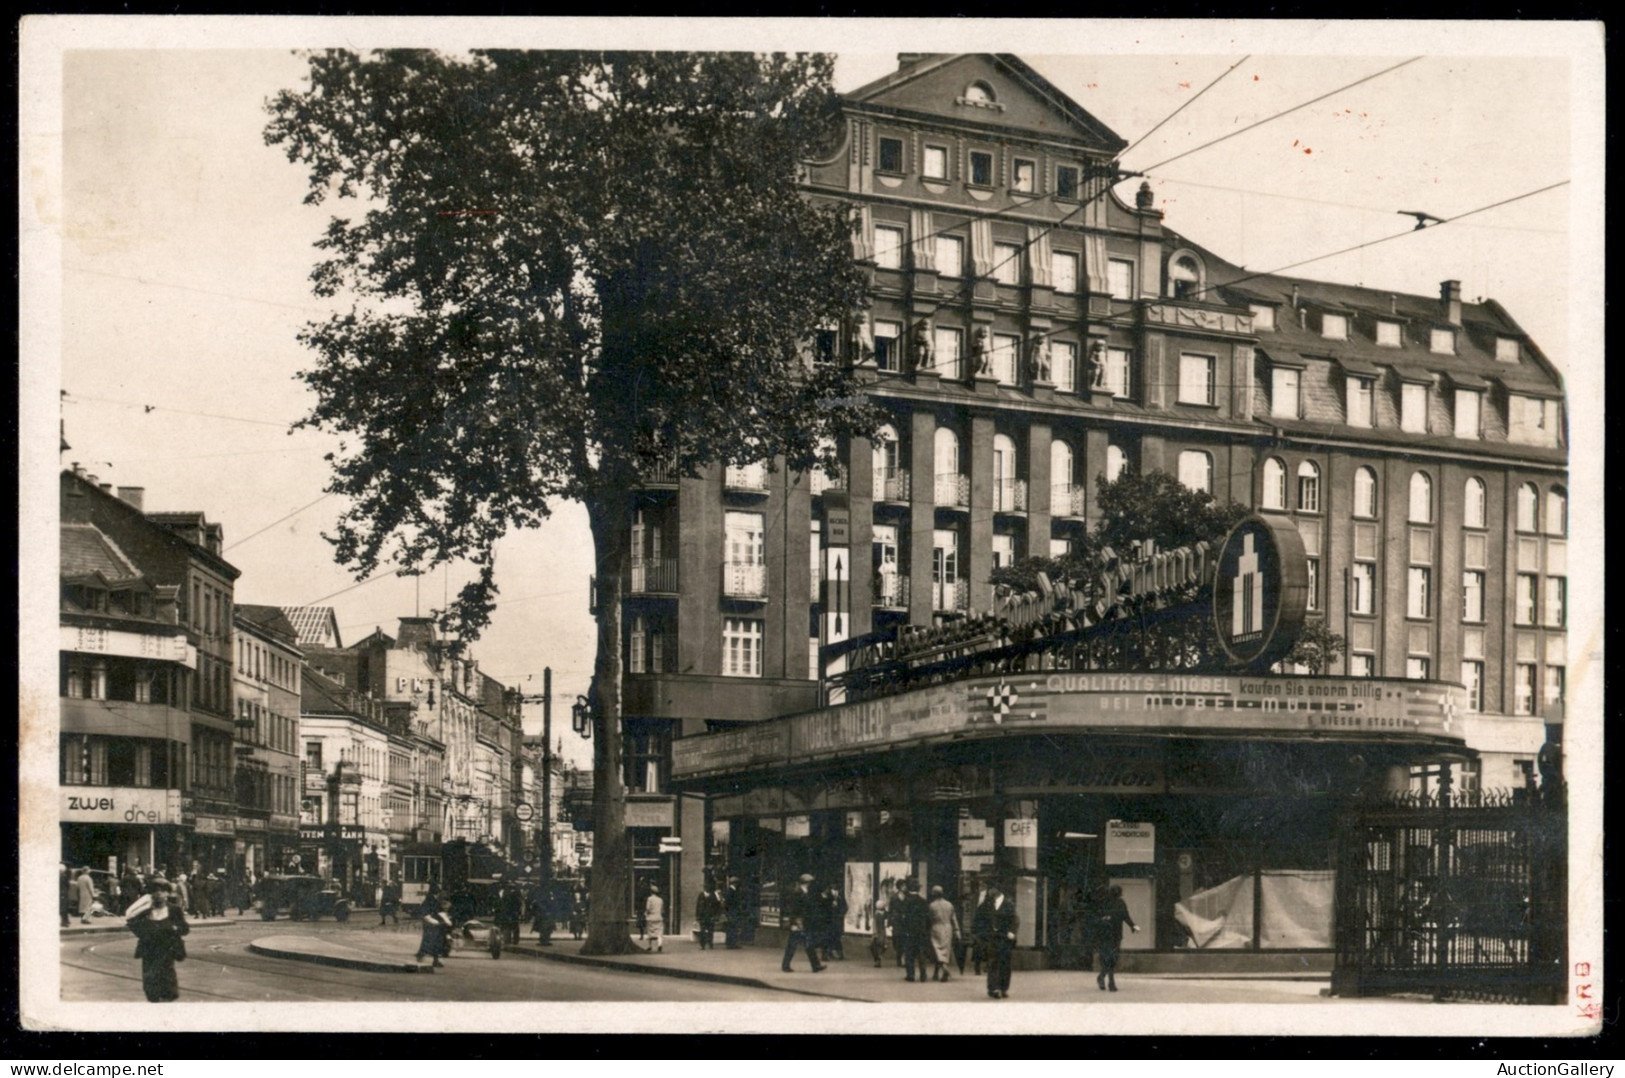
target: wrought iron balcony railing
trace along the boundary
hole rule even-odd
[[[1052,516],[1082,519],[1085,515],[1085,487],[1068,484],[1056,484],[1051,487],[1050,511]]]
[[[748,564],[724,564],[723,569],[723,595],[729,598],[753,600],[766,600],[766,579],[765,566]]]
[[[726,490],[756,493],[765,492],[767,488],[767,474],[765,464],[752,464],[741,466],[729,466],[725,469],[724,484]]]
[[[940,612],[965,611],[969,609],[969,581],[961,579],[953,581],[934,581],[932,586],[933,596],[933,609]]]
[[[634,558],[630,567],[629,593],[633,595],[674,594],[678,593],[678,561],[674,559],[646,559]]]
[[[934,501],[936,506],[946,508],[969,508],[969,481],[966,476],[955,473],[935,475],[934,492]]]
[[[878,469],[874,471],[873,494],[874,501],[901,502],[908,502],[911,496],[911,488],[909,471],[899,468],[890,470]]]
[[[1009,478],[997,478],[993,486],[994,502],[993,508],[997,512],[1027,512],[1027,484],[1025,480]]]
[[[910,578],[900,573],[892,572],[875,574],[873,589],[873,605],[884,609],[905,609],[909,606],[910,586]]]

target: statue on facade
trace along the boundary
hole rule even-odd
[[[991,375],[991,355],[988,345],[988,332],[985,326],[977,326],[973,333],[971,344],[971,368],[976,376]]]
[[[911,334],[912,362],[914,370],[933,369],[934,359],[930,336],[930,327],[925,319],[921,319],[912,327]]]
[[[1085,367],[1083,381],[1092,390],[1102,390],[1106,388],[1105,344],[1097,340],[1091,344],[1084,361]]]
[[[1048,337],[1040,335],[1030,339],[1027,350],[1026,375],[1029,383],[1040,382],[1050,382],[1052,378],[1050,343]]]

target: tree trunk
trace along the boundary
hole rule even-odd
[[[628,492],[612,490],[588,505],[595,549],[598,636],[592,692],[594,755],[594,819],[588,929],[581,953],[591,955],[627,954],[640,950],[631,939],[627,919],[632,915],[631,850],[625,823],[625,793],[622,773],[621,716],[621,584],[627,565],[629,535]]]

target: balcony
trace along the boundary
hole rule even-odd
[[[1058,518],[1085,519],[1085,487],[1068,484],[1058,484],[1051,487],[1050,509],[1052,516]]]
[[[641,485],[646,488],[669,488],[678,486],[681,475],[675,462],[666,462],[647,467],[640,478]]]
[[[815,468],[809,474],[809,487],[812,495],[817,496],[831,490],[845,490],[847,486],[844,474],[838,472],[832,475],[819,468]]]
[[[737,600],[758,601],[766,601],[766,574],[764,565],[738,564],[724,564],[723,569],[722,589],[724,597]]]
[[[724,487],[726,492],[749,494],[765,494],[767,490],[767,472],[764,464],[758,463],[742,466],[726,466],[724,477]]]
[[[678,591],[678,561],[674,559],[648,559],[634,558],[630,567],[629,594],[636,596],[643,595],[675,595]]]
[[[1025,513],[1027,509],[1027,484],[1025,480],[1010,478],[996,478],[993,487],[993,508],[995,512],[1010,513]]]
[[[910,476],[908,470],[899,468],[891,470],[880,469],[873,472],[873,499],[877,502],[886,502],[907,503],[911,496]]]
[[[873,606],[883,609],[894,610],[905,610],[909,607],[910,591],[910,579],[900,573],[878,573],[873,580]]]
[[[933,599],[933,610],[937,612],[963,612],[969,610],[969,581],[961,579],[953,581],[933,581],[932,587]]]
[[[936,475],[934,486],[934,503],[939,508],[966,509],[969,505],[969,481],[966,476],[954,473]]]

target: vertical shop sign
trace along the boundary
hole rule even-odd
[[[1116,864],[1149,864],[1155,862],[1155,825],[1150,823],[1135,823],[1113,820],[1107,823],[1105,850],[1105,863],[1109,865]]]

